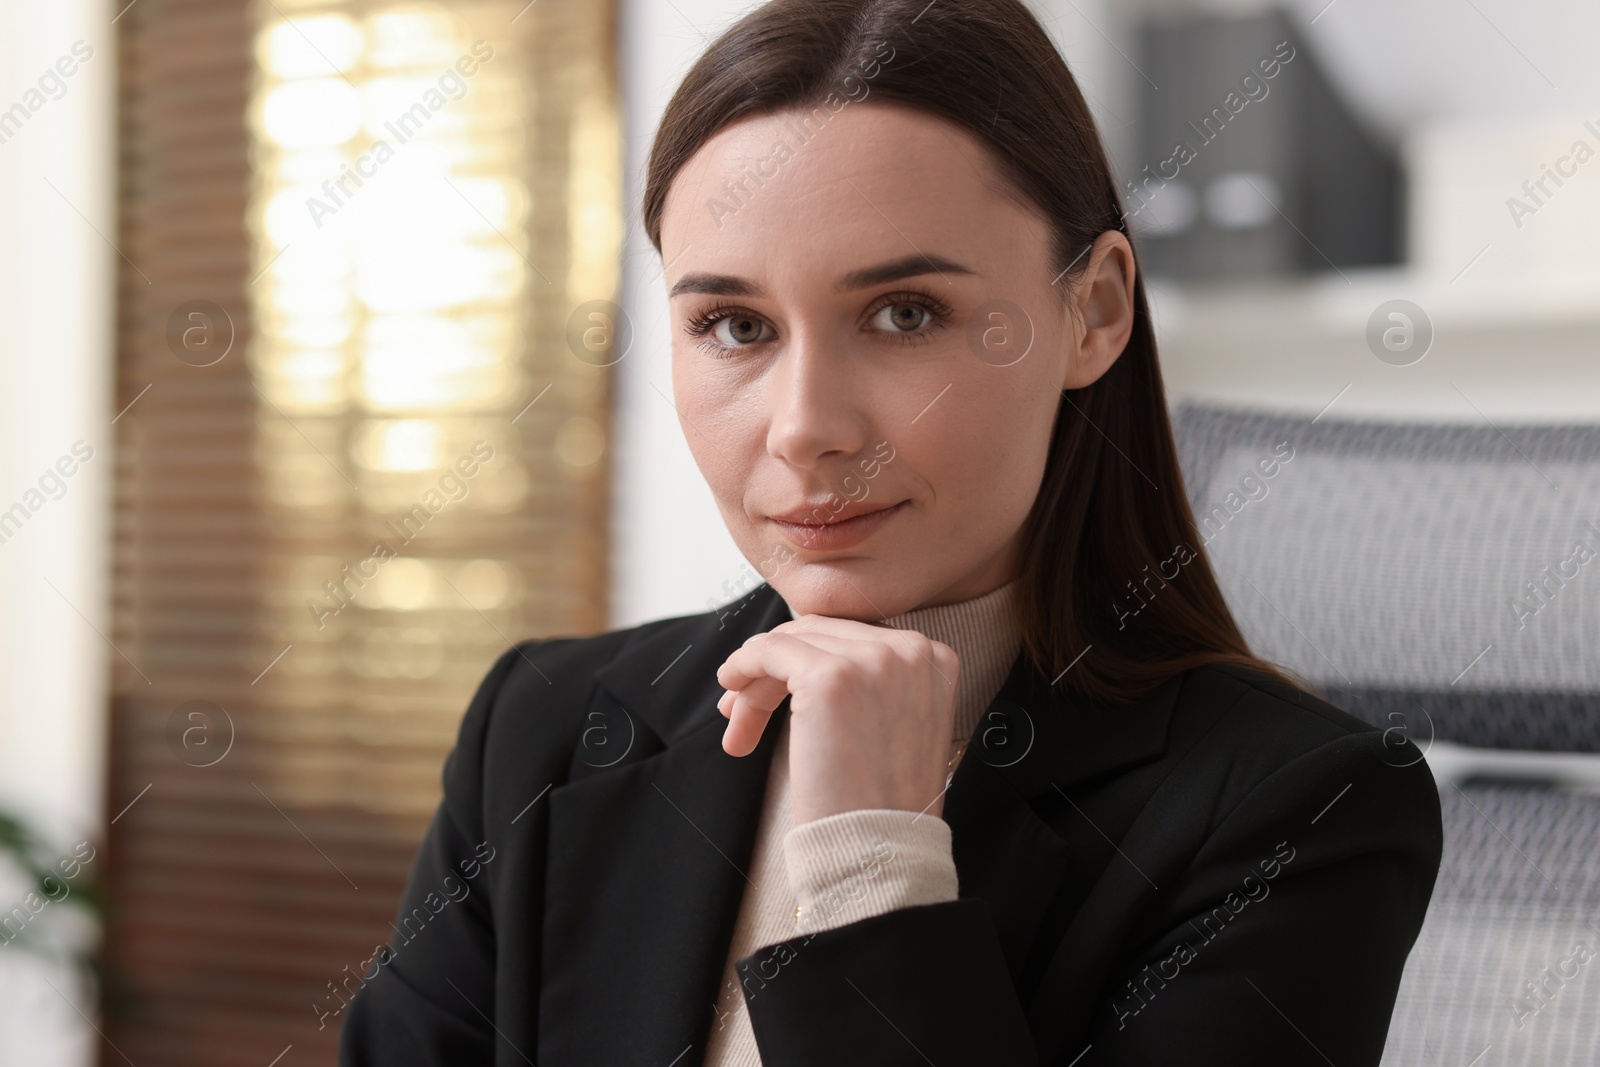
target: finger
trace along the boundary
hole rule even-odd
[[[717,680],[725,689],[742,690],[759,678],[768,677],[787,683],[792,676],[816,665],[820,659],[831,655],[789,633],[768,632],[755,635],[726,658],[716,673]]]
[[[818,614],[806,614],[782,623],[768,632],[830,633],[840,637],[856,639],[869,639],[885,633],[904,632],[873,622],[866,622]]]
[[[823,630],[792,630],[785,632],[784,636],[808,643],[821,650],[837,655],[847,655],[877,646],[883,646],[897,652],[904,652],[915,638],[909,637],[907,631],[876,627],[868,627],[870,632],[857,636],[852,634],[847,636]]]
[[[865,650],[873,643],[884,645],[903,655],[915,655],[918,661],[932,669],[943,683],[954,687],[959,676],[959,661],[952,648],[929,638],[919,632],[872,626],[867,626],[863,637],[842,636],[828,629],[792,630],[786,632],[791,636],[809,643],[825,651],[848,658],[864,667],[870,667],[871,663]]]
[[[722,744],[725,751],[734,756],[746,756],[755,750],[771,716],[771,709],[765,709],[747,699],[742,693],[735,693],[730,705],[729,724],[724,733]]]
[[[818,615],[806,615],[774,627],[769,633],[785,633],[808,639],[829,639],[856,642],[873,642],[886,644],[898,648],[908,647],[913,642],[932,639],[921,631]]]
[[[788,693],[787,687],[783,682],[773,678],[763,677],[751,682],[741,690],[729,690],[718,700],[718,710],[726,717],[730,716],[733,698],[741,692],[748,701],[769,711],[775,709]]]

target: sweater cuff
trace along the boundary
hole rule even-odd
[[[958,900],[957,872],[953,861],[951,827],[940,817],[897,809],[863,809],[838,813],[795,826],[784,837],[783,845],[790,885],[799,909],[796,921],[797,933],[808,934],[844,925],[904,907]]]

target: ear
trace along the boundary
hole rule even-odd
[[[1070,295],[1076,339],[1075,351],[1069,353],[1061,389],[1077,389],[1090,385],[1106,372],[1125,349],[1133,329],[1136,268],[1131,246],[1123,232],[1112,230],[1101,234],[1091,247],[1088,264],[1078,278]]]

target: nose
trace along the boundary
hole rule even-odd
[[[870,421],[862,405],[868,400],[852,377],[846,352],[827,339],[797,329],[780,356],[769,378],[767,448],[770,455],[802,470],[857,455],[868,445]]]

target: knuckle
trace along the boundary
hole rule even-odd
[[[878,646],[897,655],[902,655],[911,649],[910,643],[913,639],[912,632],[899,629],[890,629],[884,631]]]
[[[851,683],[852,665],[841,659],[829,659],[818,667],[814,681],[819,691],[825,696],[835,696],[845,691]]]
[[[902,645],[906,661],[913,665],[925,665],[931,662],[937,662],[937,648],[939,644],[920,632],[911,631],[907,633]]]

